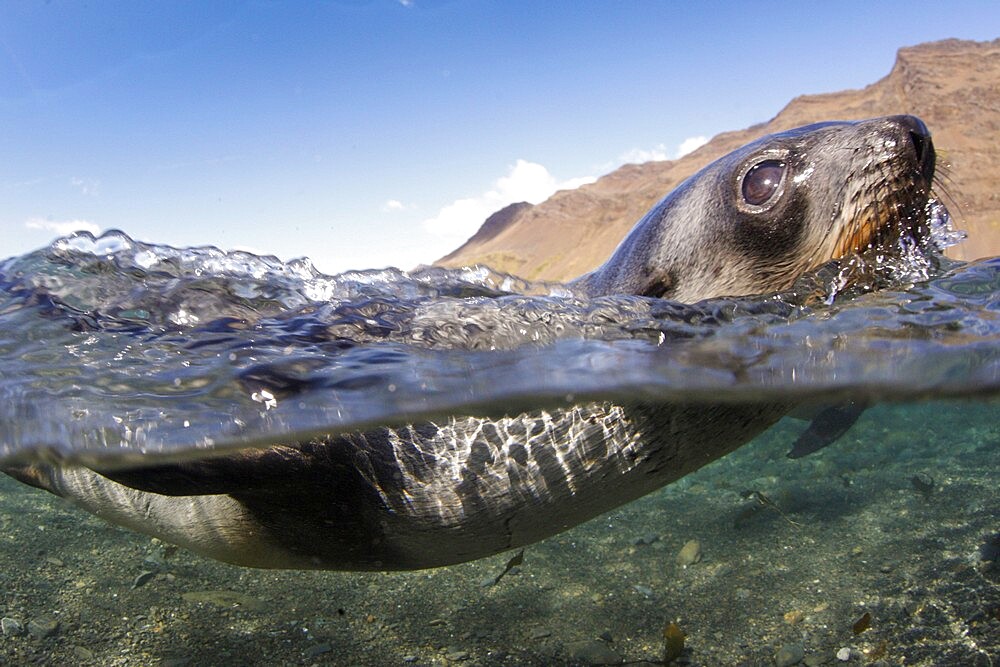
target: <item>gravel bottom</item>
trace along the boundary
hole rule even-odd
[[[675,665],[867,665],[1000,666],[1000,565],[983,545],[1000,531],[1000,404],[934,404],[872,408],[839,443],[799,461],[783,457],[802,424],[787,419],[752,444],[657,493],[525,550],[523,563],[492,584],[513,554],[423,572],[374,574],[250,570],[216,563],[109,525],[48,494],[0,478],[0,664],[198,667],[218,665],[499,665],[662,664],[668,654]],[[676,629],[687,636],[678,647]]]

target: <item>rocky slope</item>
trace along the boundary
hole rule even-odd
[[[460,248],[438,261],[444,267],[481,263],[528,278],[564,280],[600,265],[634,223],[661,197],[708,162],[760,136],[821,120],[864,118],[908,112],[922,117],[931,129],[938,152],[938,192],[969,239],[950,252],[956,258],[969,259],[1000,254],[1000,39],[989,42],[946,40],[900,49],[890,75],[863,89],[794,98],[774,119],[744,130],[722,133],[698,150],[678,160],[625,165],[590,184],[571,191],[560,191],[539,205],[516,204],[491,216],[481,230]]]

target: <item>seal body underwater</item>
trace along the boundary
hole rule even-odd
[[[108,470],[45,464],[7,466],[5,473],[66,498],[98,516],[221,560],[245,566],[358,570],[417,569],[467,561],[538,541],[657,489],[734,450],[781,418],[792,406],[781,404],[675,404],[652,401],[630,404],[590,403],[488,419],[467,416],[269,446],[203,459]],[[927,129],[917,117],[896,116],[866,121],[817,124],[765,137],[711,163],[659,202],[635,227],[603,266],[577,279],[574,285],[588,295],[633,294],[691,302],[712,297],[749,295],[788,289],[801,273],[882,240],[903,225],[920,225],[934,174],[934,149]]]

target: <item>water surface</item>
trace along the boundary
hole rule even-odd
[[[325,277],[304,260],[285,264],[275,259],[208,248],[183,250],[135,242],[119,232],[96,238],[83,233],[0,265],[0,456],[40,456],[121,462],[137,456],[195,457],[204,451],[301,439],[314,435],[455,414],[496,415],[584,400],[741,401],[944,398],[995,395],[1000,385],[1000,260],[911,266],[877,291],[841,287],[853,267],[834,264],[804,278],[788,293],[738,299],[714,299],[693,305],[629,296],[586,298],[569,286],[527,282],[483,269],[361,272]]]

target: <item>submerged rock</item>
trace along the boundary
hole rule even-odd
[[[651,588],[647,586],[640,584],[633,585],[633,589],[640,594],[647,598],[651,598],[655,595],[655,591]]]
[[[330,643],[321,643],[312,646],[305,650],[304,655],[309,658],[316,657],[323,654],[328,653],[334,649]]]
[[[786,644],[779,649],[775,655],[775,663],[776,667],[790,667],[799,663],[803,660],[805,652],[803,647],[799,644]]]
[[[74,645],[72,648],[72,652],[75,657],[82,661],[93,660],[94,658],[94,652],[87,648],[79,645]],[[162,667],[164,663],[160,663]]]
[[[135,577],[131,585],[132,590],[139,588],[143,586],[150,581],[157,575],[157,571],[153,570],[145,570]]]
[[[677,564],[685,568],[698,562],[702,559],[702,549],[699,540],[690,540],[681,549],[677,556]]]
[[[567,644],[565,648],[568,661],[592,665],[621,665],[624,659],[603,641],[597,640],[584,640]]]
[[[24,626],[19,620],[9,617],[3,617],[0,621],[0,627],[4,636],[19,636],[25,633]]]
[[[27,627],[28,632],[34,639],[44,639],[55,635],[58,631],[60,625],[58,621],[49,617],[40,617],[28,622]]]
[[[653,533],[648,533],[636,538],[632,542],[633,546],[641,546],[652,545],[660,540],[659,534]]]

